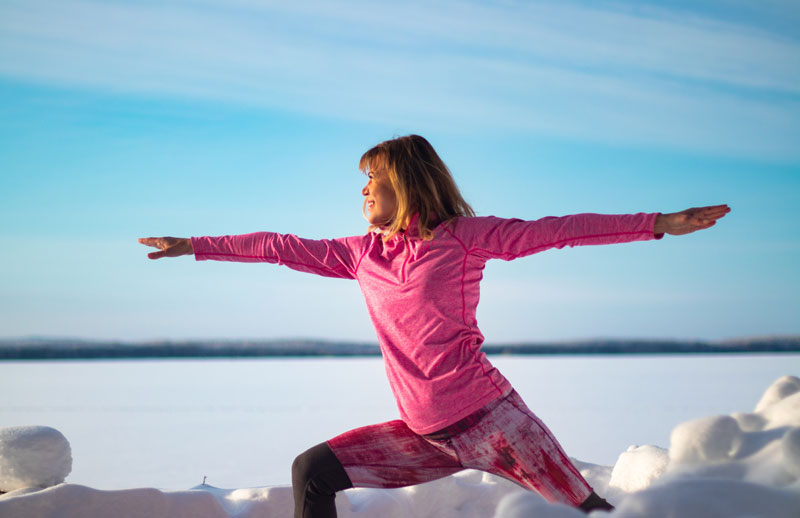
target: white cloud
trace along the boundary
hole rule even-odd
[[[671,147],[783,159],[798,159],[796,139],[800,133],[800,44],[757,28],[664,9],[584,6],[568,3],[544,2],[518,5],[459,2],[415,3],[334,2],[178,1],[169,3],[64,1],[25,2],[8,0],[0,4],[0,74],[12,78],[144,94],[190,96],[266,106],[319,115],[468,131],[480,128],[537,132],[574,138]]]

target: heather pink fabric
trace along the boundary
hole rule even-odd
[[[528,489],[537,491],[548,500],[578,506],[587,499],[592,489],[571,462],[548,428],[528,408],[516,392],[511,393],[477,423],[465,431],[447,439],[435,440],[414,433],[403,421],[397,420],[364,427],[347,432],[330,440],[328,444],[343,466],[354,487],[368,487],[391,488],[418,484],[447,476],[467,468],[482,470],[504,477]]]
[[[286,264],[293,269],[333,277],[357,279],[363,292],[384,358],[385,367],[402,419],[414,433],[425,434],[439,430],[463,418],[511,390],[510,384],[479,349],[484,339],[477,325],[476,312],[479,299],[479,284],[486,261],[495,258],[509,260],[554,248],[569,246],[610,244],[654,239],[653,229],[657,213],[629,215],[582,214],[529,221],[491,217],[460,218],[437,226],[433,240],[425,241],[418,236],[415,219],[406,231],[385,242],[378,233],[328,240],[308,240],[293,235],[264,232],[235,236],[192,238],[196,259]]]

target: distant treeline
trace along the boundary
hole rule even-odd
[[[168,341],[140,343],[91,341],[74,339],[26,338],[0,340],[0,360],[119,359],[178,358],[289,357],[334,357],[381,356],[378,344],[306,340],[234,341]],[[525,355],[658,354],[762,353],[800,353],[800,336],[754,338],[719,341],[705,341],[601,339],[572,342],[544,343],[483,344],[482,350],[488,354]]]

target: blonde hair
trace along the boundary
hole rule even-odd
[[[433,229],[438,223],[460,217],[475,217],[475,212],[463,198],[449,170],[428,141],[419,135],[409,135],[382,142],[363,154],[360,160],[359,169],[366,174],[373,172],[380,172],[387,175],[395,192],[397,203],[397,210],[394,217],[383,230],[385,240],[389,240],[400,231],[408,227],[414,214],[418,212],[418,221],[419,235],[426,240],[433,239]],[[378,226],[371,225],[369,231],[377,230]]]

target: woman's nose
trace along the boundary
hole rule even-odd
[[[363,196],[367,196],[369,194],[368,187],[369,183],[362,188],[361,193]]]

